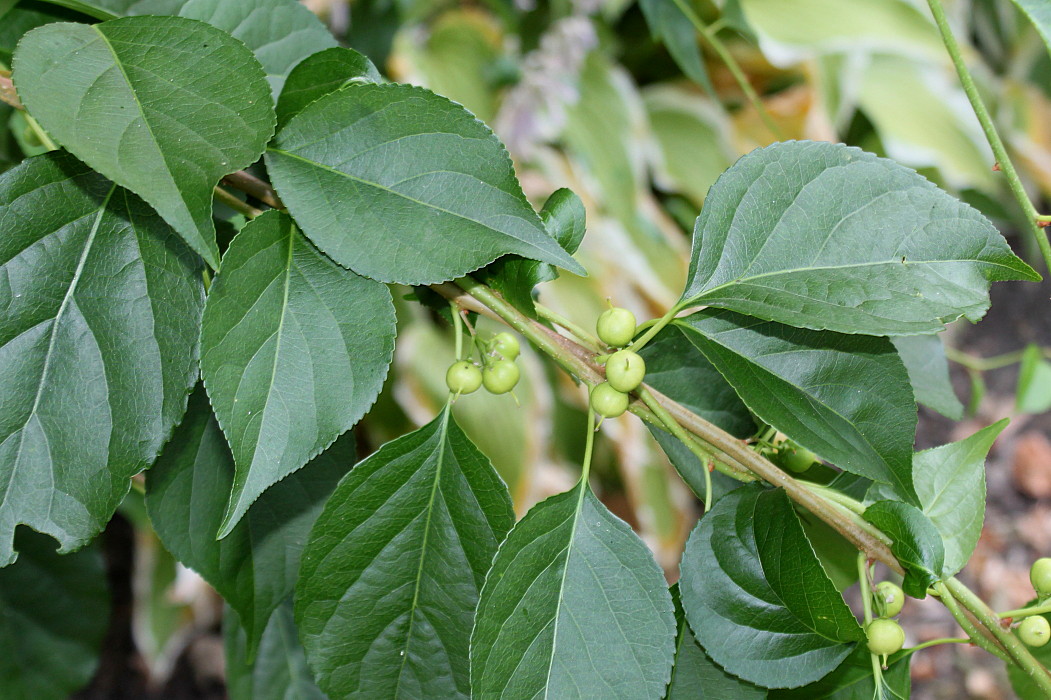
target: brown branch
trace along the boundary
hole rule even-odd
[[[285,209],[285,206],[277,193],[270,184],[242,170],[230,174],[224,177],[222,182],[255,198],[274,209]]]

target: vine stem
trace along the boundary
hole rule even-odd
[[[250,205],[231,194],[221,187],[215,187],[213,193],[215,199],[251,220],[264,212]]]
[[[934,585],[939,598],[958,624],[977,646],[1005,661],[1010,662],[1005,652],[991,637],[991,633],[983,634],[969,617],[963,613],[953,595],[946,587],[944,583],[939,582]]]
[[[1030,651],[1016,635],[1002,626],[1000,618],[976,595],[953,576],[945,582],[944,586],[960,604],[965,608],[988,630],[1010,657],[1044,693],[1046,697],[1051,697],[1051,673],[1035,659]]]
[[[652,393],[643,385],[638,388],[637,393],[641,399],[662,422],[664,426],[698,458],[702,466],[705,479],[705,513],[710,512],[712,505],[712,486],[711,473],[708,465],[712,458],[697,442],[690,437],[676,419],[668,413],[660,403],[654,398]]]
[[[943,7],[941,0],[927,0],[947,50],[961,82],[962,86],[996,159],[999,168],[1006,177],[1010,190],[1026,216],[1026,228],[1038,247],[1047,270],[1051,272],[1051,243],[1039,224],[1047,219],[1040,216],[1025,190],[1023,185],[1005,146],[999,135],[991,115],[981,97],[972,75],[967,67],[958,44],[953,34]]]
[[[637,340],[632,343],[630,347],[634,352],[638,352],[664,328],[673,321],[678,312],[685,306],[681,301],[672,307],[660,318],[648,326],[646,332]]]
[[[927,648],[939,645],[948,644],[969,644],[973,640],[966,638],[939,638],[922,643],[908,649],[908,653],[914,653]]]
[[[1041,605],[1029,608],[1024,608],[998,613],[998,617],[1002,619],[1006,618],[1019,619],[1039,614],[1051,613],[1051,602],[1047,602]]]
[[[606,349],[596,338],[582,327],[578,325],[551,309],[539,303],[535,303],[536,312],[539,317],[563,328],[568,331],[582,344],[592,349],[597,353],[605,353]]]
[[[738,63],[717,34],[719,28],[715,25],[709,26],[702,20],[685,0],[672,0],[677,7],[717,54],[729,70],[732,76],[753,107],[758,113],[764,124],[777,140],[783,140],[783,135],[776,123],[765,107]]]

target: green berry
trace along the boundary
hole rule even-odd
[[[482,381],[486,389],[492,394],[503,394],[511,391],[518,383],[520,376],[520,371],[518,367],[513,361],[506,359],[499,359],[487,365],[482,372]]]
[[[1051,625],[1046,618],[1041,615],[1034,615],[1024,619],[1020,624],[1017,630],[1018,637],[1027,645],[1031,647],[1042,647],[1046,645],[1051,638]]]
[[[590,402],[592,409],[599,415],[606,418],[614,418],[623,414],[627,409],[629,401],[628,395],[617,390],[607,382],[595,386],[591,391]]]
[[[635,352],[625,349],[613,353],[606,362],[606,380],[616,390],[627,393],[636,389],[641,383],[645,375],[646,367],[644,359]]]
[[[904,631],[896,621],[889,619],[877,619],[870,622],[866,630],[867,638],[867,646],[871,653],[881,656],[893,654],[903,647],[905,640]]]
[[[780,462],[784,468],[795,473],[802,473],[806,471],[813,465],[817,458],[813,452],[801,447],[783,447],[779,452]]]
[[[1030,571],[1030,579],[1035,590],[1039,598],[1043,598],[1051,595],[1051,557],[1045,557],[1036,560],[1033,564]]]
[[[603,312],[598,319],[596,328],[599,339],[603,342],[613,347],[621,347],[630,343],[636,333],[636,320],[631,311],[618,307],[614,307]]]
[[[448,369],[446,375],[446,382],[450,391],[456,394],[469,394],[475,391],[481,386],[483,379],[482,373],[477,366],[465,360],[461,360],[451,365]]]
[[[897,616],[902,610],[904,603],[904,594],[901,588],[891,581],[883,581],[875,586],[875,596],[879,603],[879,608],[881,612],[881,616],[888,618]]]
[[[499,332],[492,340],[490,344],[490,349],[498,354],[503,358],[507,360],[514,360],[520,355],[520,345],[518,339],[512,334],[508,332]]]

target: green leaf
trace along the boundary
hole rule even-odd
[[[4,0],[0,0],[0,61],[9,66],[14,51],[18,42],[24,34],[32,29],[52,22],[74,20],[78,18],[76,13],[57,7],[51,7],[41,3],[15,2],[14,7],[8,6],[7,12],[3,12]],[[6,0],[9,5],[11,0]]]
[[[908,700],[911,692],[910,666],[912,654],[907,652],[892,656],[889,662],[888,669],[882,672],[883,683],[882,694],[877,695],[871,656],[865,645],[858,645],[853,652],[832,672],[820,680],[797,689],[770,691],[769,700]]]
[[[74,10],[103,21],[134,15],[175,15],[187,0],[43,0],[46,2]]]
[[[98,664],[98,657],[109,622],[109,598],[102,558],[97,548],[93,546],[72,554],[60,555],[55,552],[52,541],[43,535],[22,528],[17,535],[17,546],[22,555],[17,563],[0,571],[0,689],[6,700],[63,700],[90,681]]]
[[[891,550],[906,571],[902,587],[906,594],[917,599],[925,599],[927,588],[942,579],[945,552],[940,533],[931,520],[919,509],[909,504],[891,500],[881,500],[867,507],[863,517],[892,539]]]
[[[916,453],[913,460],[913,475],[915,487],[923,511],[939,531],[944,545],[945,557],[942,575],[947,578],[960,571],[970,558],[981,534],[984,517],[986,492],[985,473],[985,459],[994,441],[1009,422],[1004,419],[981,430],[963,440]]]
[[[728,672],[764,687],[781,688],[798,686],[817,681],[838,666],[853,651],[850,643],[861,639],[862,631],[839,593],[825,574],[802,529],[788,497],[782,491],[745,486],[727,495],[702,519],[688,540],[681,565],[680,591],[690,627],[711,658]]]
[[[80,548],[101,530],[130,488],[130,477],[151,465],[186,408],[186,396],[196,380],[199,326],[204,300],[200,261],[145,204],[66,154],[58,152],[28,160],[0,176],[0,306],[5,311],[0,320],[0,484],[0,566],[14,562],[14,528],[21,523],[59,539],[63,553]]]
[[[676,633],[672,601],[662,573],[649,550],[628,525],[609,512],[583,481],[570,491],[551,497],[532,508],[503,541],[483,588],[471,644],[471,687],[476,697],[549,698],[659,698],[670,679]]]
[[[799,444],[846,471],[894,485],[898,491],[913,499],[911,458],[917,418],[913,395],[905,367],[887,338],[811,331],[762,321],[726,311],[708,309],[676,322],[691,342],[713,363],[758,418],[777,428]]]
[[[954,420],[959,420],[963,417],[964,407],[956,395],[951,382],[944,347],[940,338],[936,335],[920,335],[916,336],[898,336],[891,339],[905,366],[917,401]]]
[[[350,84],[309,104],[283,127],[267,151],[267,163],[274,185],[305,234],[335,261],[377,281],[426,284],[457,278],[508,253],[543,261],[583,275],[586,271],[547,234],[540,220],[523,195],[507,153],[490,130],[459,105],[420,88],[405,85]]]
[[[996,280],[1039,280],[1039,275],[1014,255],[994,226],[977,211],[956,200],[908,168],[851,147],[821,142],[786,142],[753,151],[727,170],[711,189],[695,228],[693,254],[683,304],[705,303],[800,327],[877,335],[911,335],[941,331],[946,323],[962,316],[976,322],[989,307],[988,288]]]
[[[317,51],[338,46],[335,38],[312,11],[296,0],[239,0],[232,2],[225,0],[188,0],[178,14],[182,17],[204,21],[226,32],[245,43],[263,66],[275,101],[282,90],[285,80],[296,65]]]
[[[294,116],[315,100],[338,90],[350,82],[363,82],[378,83],[383,80],[377,69],[367,57],[349,48],[333,47],[313,54],[294,67],[288,75],[277,103],[277,114],[278,128],[282,128]]]
[[[640,0],[640,6],[654,39],[662,42],[685,75],[702,87],[712,96],[715,92],[700,50],[697,32],[687,17],[677,5],[676,0]]]
[[[390,294],[385,286],[339,267],[309,244],[286,215],[275,211],[262,215],[244,227],[230,245],[211,289],[203,321],[201,370],[215,413],[230,443],[237,469],[220,536],[224,538],[262,492],[305,464],[360,419],[376,399],[385,378],[394,350],[395,318]]]
[[[201,387],[192,396],[187,415],[154,467],[147,473],[146,504],[153,526],[166,548],[183,564],[196,571],[217,590],[237,612],[246,635],[246,652],[251,658],[274,610],[291,594],[297,576],[304,543],[327,498],[354,461],[354,439],[349,432],[305,467],[267,489],[225,539],[216,541],[215,534],[222,521],[235,472],[233,458]]]
[[[556,279],[558,275],[557,270],[549,264],[510,254],[499,259],[480,272],[479,278],[502,294],[506,300],[531,317],[537,318],[532,293],[538,284]],[[546,231],[567,253],[574,253],[583,239],[586,226],[586,213],[584,205],[579,196],[567,188],[560,188],[549,197],[540,213]]]
[[[295,606],[300,635],[319,686],[333,697],[436,698],[466,698],[470,693],[468,670],[468,642],[478,595],[496,548],[513,523],[514,516],[508,491],[484,455],[471,443],[451,417],[448,406],[431,423],[386,445],[356,466],[337,488],[311,532],[297,585]]]
[[[1042,38],[1049,51],[1051,51],[1051,6],[1044,0],[1013,0],[1014,4],[1026,15]]]
[[[677,584],[670,589],[675,605],[677,629],[676,655],[671,679],[664,698],[668,700],[694,700],[708,698],[734,700],[762,700],[768,697],[768,691],[746,682],[729,674],[712,661],[697,642],[687,623],[682,608]]]
[[[174,17],[130,17],[92,25],[57,23],[35,29],[24,36],[14,57],[14,81],[22,102],[55,141],[117,184],[132,190],[152,206],[213,267],[219,266],[212,212],[212,190],[220,178],[255,162],[273,133],[275,120],[266,80],[257,60],[243,44],[217,28],[192,20]]]
[[[1016,394],[1016,407],[1019,412],[1039,414],[1051,410],[1051,363],[1044,358],[1042,347],[1031,343],[1025,348],[1020,366]]]
[[[254,661],[250,660],[248,637],[235,611],[229,607],[225,608],[223,623],[227,693],[230,700],[327,700],[326,696],[317,687],[308,668],[303,648],[298,639],[290,600],[276,608],[263,633]]]
[[[662,330],[639,352],[646,362],[646,383],[654,389],[680,403],[691,411],[736,437],[743,438],[755,432],[756,426],[751,414],[732,387],[719,371],[691,341],[689,329],[671,325]]]

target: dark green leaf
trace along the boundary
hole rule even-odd
[[[22,528],[17,535],[17,547],[21,556],[16,564],[0,570],[0,694],[7,700],[63,700],[90,680],[98,663],[100,649],[109,621],[109,599],[102,559],[97,548],[93,546],[72,554],[58,555],[49,537]]]
[[[891,550],[906,572],[902,587],[906,594],[917,599],[925,599],[927,588],[942,579],[945,552],[940,533],[931,520],[919,509],[909,504],[890,500],[882,500],[871,505],[865,510],[864,518],[892,539]]]
[[[273,133],[275,119],[266,79],[258,62],[244,44],[218,29],[197,21],[174,17],[130,17],[93,25],[57,23],[35,29],[23,38],[14,58],[14,81],[23,102],[52,138],[94,169],[142,197],[213,267],[219,266],[212,212],[212,190],[221,177],[254,163]]]
[[[702,87],[711,95],[715,94],[699,45],[697,32],[687,17],[677,5],[676,0],[640,0],[640,6],[653,37],[664,44],[675,61],[685,75]]]
[[[688,330],[672,325],[662,330],[640,352],[646,363],[645,383],[736,437],[743,438],[755,432],[756,427],[751,413],[731,386],[715,366],[690,342]]]
[[[720,177],[711,190],[695,228],[692,261],[683,301],[717,306],[800,327],[877,335],[909,335],[941,331],[945,323],[963,316],[975,322],[989,307],[988,288],[993,280],[1038,280],[1039,275],[1014,255],[994,226],[975,210],[942,191],[908,168],[848,146],[819,142],[776,143],[746,155]]]
[[[0,308],[5,309],[0,321],[0,484],[0,566],[15,561],[12,538],[19,522],[58,538],[64,553],[79,548],[100,531],[130,488],[130,477],[151,465],[186,408],[186,397],[197,376],[198,334],[204,298],[200,261],[138,197],[99,176],[65,153],[35,157],[0,176]]]
[[[675,605],[677,629],[677,645],[672,677],[665,695],[665,700],[692,700],[715,699],[738,700],[761,700],[767,697],[768,691],[746,682],[729,674],[712,661],[697,642],[686,621],[676,584],[671,590]]]
[[[231,445],[237,470],[220,536],[225,536],[263,491],[306,463],[357,422],[376,399],[386,375],[394,347],[395,319],[390,293],[385,286],[339,267],[308,243],[286,214],[268,212],[246,225],[230,245],[210,292],[203,320],[201,369],[217,417]]]
[[[478,275],[480,279],[501,293],[507,301],[531,317],[537,318],[532,294],[535,287],[542,282],[551,281],[558,277],[557,270],[549,264],[513,255],[499,258]],[[546,202],[540,214],[546,230],[568,253],[576,252],[584,236],[586,212],[583,203],[575,193],[565,187],[553,193]]]
[[[225,609],[223,622],[227,693],[230,700],[326,700],[326,696],[318,689],[312,678],[294,623],[291,600],[276,608],[263,633],[255,659],[251,662],[248,650],[248,637],[235,611],[229,607]]]
[[[9,7],[7,12],[0,15],[0,62],[10,65],[12,55],[20,38],[26,33],[32,29],[52,22],[74,20],[79,16],[75,13],[59,7],[53,7],[43,3],[17,2],[18,7]]]
[[[238,613],[247,638],[247,653],[251,658],[274,609],[293,591],[305,540],[326,499],[354,462],[354,439],[349,432],[305,467],[267,489],[228,536],[218,542],[214,537],[222,521],[234,475],[233,458],[201,387],[192,396],[187,415],[156,464],[148,473],[146,503],[153,526],[167,549],[186,566],[196,571],[218,591]]]
[[[72,9],[100,20],[111,20],[121,17],[139,15],[175,15],[187,0],[43,0],[46,2]]]
[[[950,379],[948,364],[941,339],[936,335],[919,335],[917,336],[899,336],[891,339],[901,358],[908,372],[916,400],[951,419],[959,420],[963,417],[964,407],[955,393]]]
[[[825,573],[805,536],[790,501],[783,491],[747,485],[725,496],[701,521],[688,540],[681,566],[680,590],[690,627],[711,658],[730,673],[765,687],[794,687],[817,681],[838,666],[853,648],[849,643],[861,639],[862,631],[847,606]]]
[[[1043,350],[1039,345],[1031,344],[1024,351],[1020,366],[1016,396],[1016,406],[1018,411],[1026,413],[1043,413],[1051,409],[1051,363],[1044,358]]]
[[[507,489],[488,461],[456,425],[448,407],[430,424],[387,444],[355,467],[336,489],[310,535],[296,591],[296,619],[310,664],[320,687],[335,698],[465,698],[469,696],[468,644],[478,593],[497,547],[515,520]]]
[[[471,687],[476,697],[545,698],[657,698],[669,682],[674,653],[675,630],[673,606],[663,575],[645,544],[601,503],[586,484],[580,483],[574,489],[547,499],[530,510],[505,539],[486,579],[471,640]]]
[[[770,691],[769,700],[908,700],[911,692],[910,666],[912,655],[906,652],[891,657],[888,669],[882,672],[883,684],[883,695],[877,695],[871,656],[865,645],[858,645],[853,653],[849,656],[833,671],[819,681],[797,689]]]
[[[727,311],[703,310],[676,323],[733,386],[749,408],[764,421],[788,435],[792,440],[845,470],[893,485],[913,499],[911,459],[917,416],[908,374],[893,346],[886,338],[811,331],[762,321]]]
[[[315,53],[296,65],[289,74],[277,103],[278,129],[282,127],[294,116],[315,100],[336,91],[351,81],[379,83],[382,79],[377,69],[366,56],[348,48],[334,47]]]
[[[284,125],[267,152],[267,164],[277,190],[308,237],[337,262],[375,280],[413,284],[427,284],[452,279],[490,263],[501,255],[516,254],[554,264],[579,274],[587,273],[550,237],[523,194],[506,151],[490,130],[462,107],[421,88],[404,85],[350,84],[311,103]]]
[[[985,462],[989,449],[1009,421],[1004,419],[977,432],[964,440],[916,453],[913,460],[913,478],[921,508],[940,533],[944,546],[945,556],[943,576],[952,576],[962,569],[969,559],[981,534],[984,518],[986,493]]]
[[[182,17],[204,21],[243,41],[253,52],[265,70],[275,101],[282,90],[285,80],[294,66],[316,52],[337,46],[336,40],[313,12],[296,0],[188,0],[178,14]]]

